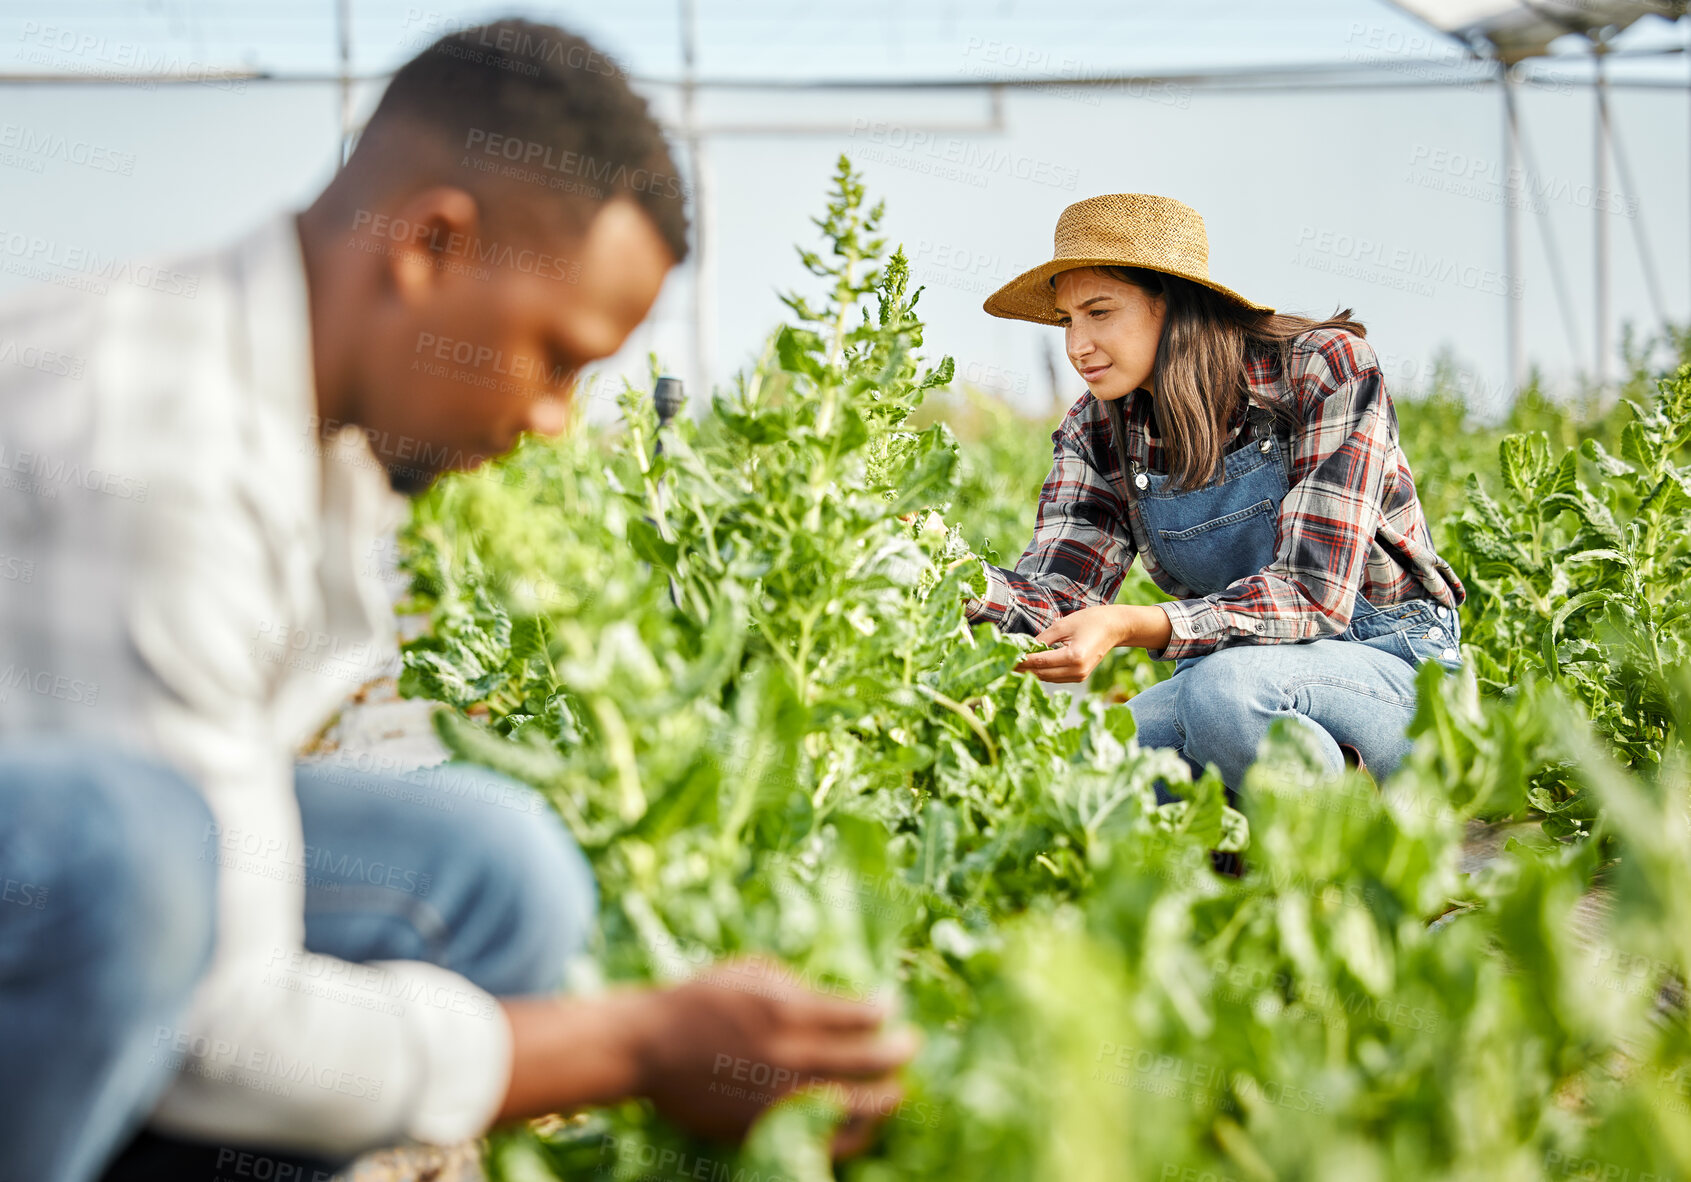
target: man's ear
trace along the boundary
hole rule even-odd
[[[479,203],[464,189],[440,185],[413,194],[393,210],[390,225],[398,232],[390,234],[385,258],[387,279],[400,300],[408,305],[426,298],[435,287],[449,278],[449,271],[439,264],[450,258],[467,256],[481,228]]]

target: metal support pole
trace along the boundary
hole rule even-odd
[[[1609,121],[1607,80],[1604,62],[1605,47],[1601,41],[1594,41],[1595,92],[1594,193],[1595,224],[1594,243],[1596,323],[1595,327],[1596,353],[1594,375],[1598,386],[1607,387],[1609,372],[1610,336],[1609,241],[1608,213],[1604,201],[1596,197],[1608,190],[1608,169],[1607,165]]]
[[[714,289],[713,230],[710,205],[711,197],[705,136],[699,124],[697,107],[698,23],[696,0],[680,0],[680,11],[684,73],[681,89],[683,127],[691,173],[693,205],[693,300],[691,329],[693,361],[692,386],[696,391],[710,392],[713,366],[711,347],[714,333],[712,301]]]
[[[1524,183],[1517,186],[1516,179],[1525,180],[1520,164],[1519,123],[1514,80],[1510,65],[1500,62],[1504,113],[1504,169],[1503,186],[1504,251],[1507,372],[1508,386],[1512,396],[1519,392],[1525,373],[1521,299],[1513,289],[1521,274],[1521,259],[1519,225],[1519,203],[1528,191]]]
[[[339,61],[339,80],[341,135],[340,140],[339,163],[343,165],[349,155],[353,132],[353,115],[351,49],[351,0],[337,0],[337,34]]]

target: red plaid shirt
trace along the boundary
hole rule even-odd
[[[1234,644],[1285,643],[1334,636],[1346,629],[1358,589],[1376,607],[1427,596],[1455,609],[1467,596],[1452,568],[1435,553],[1408,464],[1399,446],[1396,416],[1369,343],[1339,328],[1308,331],[1294,341],[1288,374],[1274,356],[1253,357],[1246,368],[1253,401],[1295,419],[1288,484],[1278,520],[1276,557],[1269,567],[1202,598],[1161,569],[1145,540],[1146,534],[1105,409],[1088,391],[1079,398],[1053,434],[1054,465],[1042,488],[1034,537],[1013,570],[986,565],[985,597],[965,603],[971,621],[993,621],[1006,631],[1034,634],[1083,607],[1111,603],[1136,556],[1154,582],[1177,601],[1161,605],[1173,624],[1171,641],[1154,659],[1178,659]],[[1149,471],[1166,471],[1166,448],[1155,432],[1150,395],[1137,390],[1125,405],[1126,456]],[[1228,448],[1238,445],[1247,420],[1243,402],[1230,423]]]

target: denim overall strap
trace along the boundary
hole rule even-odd
[[[1214,594],[1272,564],[1277,551],[1279,512],[1289,486],[1291,434],[1266,408],[1253,404],[1247,410],[1248,438],[1224,457],[1222,474],[1197,490],[1174,491],[1170,476],[1147,471],[1133,449],[1125,457],[1130,512],[1138,512],[1145,540],[1162,570],[1196,596]],[[1460,624],[1454,611],[1426,598],[1376,607],[1357,589],[1347,628],[1336,637],[1391,651],[1413,664],[1432,658],[1453,669],[1459,667]],[[1177,661],[1177,669],[1201,658],[1192,657]],[[1112,402],[1112,423],[1119,422],[1119,410]]]
[[[1281,503],[1288,490],[1288,441],[1276,433],[1270,413],[1254,405],[1248,411],[1249,432],[1245,442],[1223,458],[1221,473],[1208,484],[1185,492],[1175,489],[1171,475],[1149,472],[1135,459],[1129,459],[1128,481],[1153,557],[1166,574],[1198,597],[1216,593],[1271,564],[1276,554]]]

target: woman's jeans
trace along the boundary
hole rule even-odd
[[[1354,748],[1372,773],[1382,778],[1396,768],[1412,745],[1405,732],[1416,710],[1415,676],[1419,663],[1431,659],[1452,670],[1459,668],[1459,622],[1454,611],[1430,600],[1415,600],[1378,609],[1361,602],[1343,637],[1293,643],[1237,646],[1178,661],[1175,675],[1129,700],[1141,746],[1177,748],[1197,774],[1213,762],[1227,786],[1236,792],[1271,725],[1281,717],[1310,732],[1331,771],[1343,771],[1341,744]],[[1159,802],[1175,799],[1159,785]]]
[[[80,740],[0,740],[0,1061],[11,1084],[0,1110],[0,1181],[79,1182],[101,1176],[181,1180],[237,1176],[241,1161],[295,1182],[325,1182],[336,1165],[246,1145],[189,1143],[136,1132],[169,1080],[174,1052],[157,1034],[174,1030],[213,951],[216,851],[210,814],[197,791],[164,767]],[[307,846],[335,853],[313,865],[307,878],[306,947],[347,960],[420,959],[450,967],[497,996],[555,990],[593,923],[596,890],[584,858],[550,809],[531,790],[478,768],[449,766],[378,777],[324,764],[300,766],[295,778]]]

